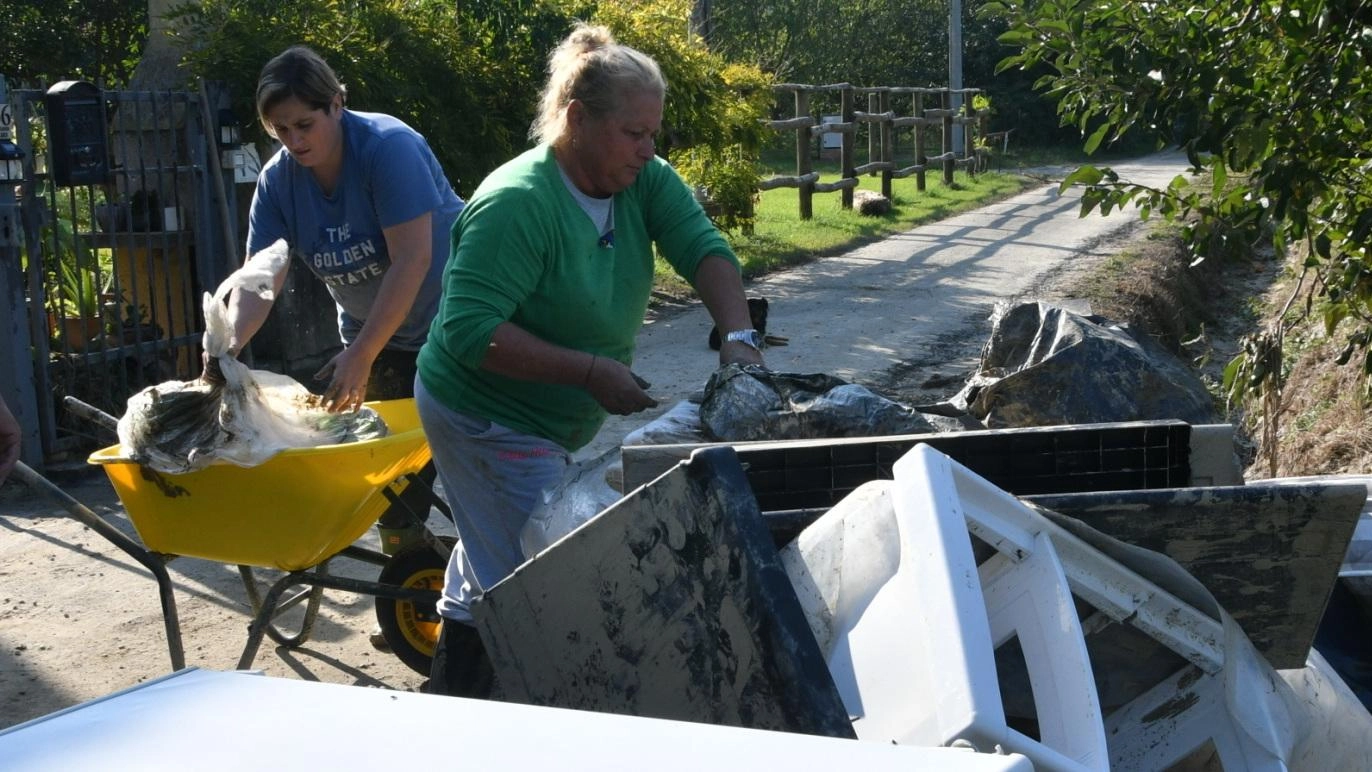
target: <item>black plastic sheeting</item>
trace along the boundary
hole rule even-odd
[[[1096,316],[1084,316],[1044,302],[1030,302],[998,312],[977,373],[950,402],[991,428],[1175,419],[1194,424],[1216,423],[1220,420],[1212,397],[1190,367],[1146,335],[1134,335],[1127,327]]]
[[[731,364],[717,369],[707,382],[699,414],[705,434],[716,441],[739,441],[863,437],[936,432],[932,424],[916,410],[880,396],[866,388],[827,374],[805,374],[774,372],[759,366]]]

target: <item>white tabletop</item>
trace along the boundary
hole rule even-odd
[[[471,770],[710,770],[783,768],[849,770],[947,770],[952,772],[1033,769],[1023,756],[1000,756],[961,749],[905,747],[803,735],[447,697],[270,677],[249,673],[190,669],[0,731],[0,766],[7,770],[97,770],[388,769],[448,768]]]

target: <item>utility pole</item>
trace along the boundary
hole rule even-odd
[[[962,57],[962,0],[950,0],[949,19],[949,88],[955,92],[959,91],[963,88]],[[964,147],[963,135],[964,129],[963,124],[955,122],[953,126],[952,148],[959,149]],[[956,111],[962,105],[963,97],[962,93],[952,93],[949,107]]]

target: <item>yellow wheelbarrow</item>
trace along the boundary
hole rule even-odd
[[[421,500],[451,516],[444,502],[428,490],[424,473],[431,456],[412,398],[368,403],[386,421],[390,434],[380,439],[283,451],[259,466],[244,467],[222,462],[185,474],[158,473],[125,456],[119,444],[94,452],[88,460],[104,469],[142,544],[138,544],[30,469],[18,470],[17,477],[58,497],[70,513],[152,571],[159,586],[170,656],[174,670],[185,665],[175,601],[165,563],[180,555],[237,565],[254,615],[237,668],[250,668],[265,634],[287,648],[305,644],[312,632],[323,590],[331,589],[375,596],[378,622],[393,652],[412,669],[427,675],[441,622],[434,610],[453,540],[424,529],[424,541],[392,556],[354,544],[394,502]],[[376,582],[329,575],[328,562],[339,555],[382,567]],[[262,595],[252,571],[256,567],[287,571]],[[280,629],[275,620],[304,601],[304,618],[293,632]],[[112,429],[114,418],[68,398],[68,406]],[[424,485],[425,497],[402,496],[411,485]],[[422,525],[429,514],[406,507],[411,517]],[[288,589],[306,588],[286,597]]]

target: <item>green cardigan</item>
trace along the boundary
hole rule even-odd
[[[480,368],[496,326],[507,320],[548,342],[630,364],[654,279],[653,245],[685,280],[692,281],[701,259],[714,254],[738,263],[735,255],[673,169],[659,157],[644,167],[631,187],[614,196],[613,246],[601,245],[600,234],[566,188],[549,146],[538,146],[503,165],[483,181],[456,222],[439,310],[418,360],[420,377],[426,389],[445,406],[556,442],[571,452],[591,441],[606,417],[602,407],[582,388],[511,379]]]

